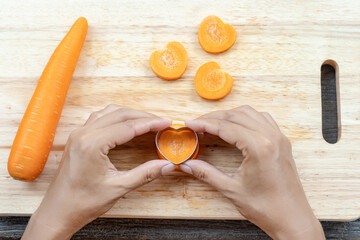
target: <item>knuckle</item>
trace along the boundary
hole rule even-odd
[[[135,125],[135,121],[130,119],[125,121],[124,122],[125,126],[129,128],[134,129]]]
[[[128,114],[133,111],[132,109],[124,108],[120,108],[115,111],[116,117],[118,119],[127,118]]]
[[[119,106],[117,110],[117,111],[122,112],[126,110],[130,110],[132,109],[124,106]]]
[[[274,141],[279,145],[280,145],[284,142],[286,137],[284,135],[280,133],[276,133],[275,135],[274,133]]]
[[[87,137],[83,136],[82,136],[77,143],[77,148],[80,153],[85,153],[91,150],[91,145],[89,141],[87,141]]]
[[[287,137],[284,134],[280,133],[276,133],[270,138],[272,139],[266,138],[264,138],[260,141],[259,146],[259,153],[260,157],[278,156],[280,149],[284,149],[284,147],[290,149],[291,149],[291,143]]]
[[[81,128],[77,128],[79,129],[76,129],[70,133],[69,137],[69,141],[74,142],[72,141],[76,140],[81,133],[82,129]]]
[[[121,111],[133,109],[126,106],[120,105],[116,105],[118,109],[119,110],[123,110]]]
[[[286,145],[290,144],[290,142],[288,138],[282,133],[281,132],[277,132],[274,136],[274,142],[275,140],[276,144],[281,145]]]
[[[139,180],[135,178],[127,171],[119,171],[119,172],[121,175],[121,179],[117,184],[119,188],[119,191],[124,193],[124,194],[138,187],[139,184],[138,184],[136,180]]]
[[[279,134],[280,136],[278,140],[280,143],[280,144],[285,146],[286,147],[291,149],[292,145],[291,147],[291,143],[290,140],[283,134],[281,133]]]
[[[100,116],[100,112],[98,111],[94,111],[96,112],[92,112],[90,115],[89,119],[96,119]]]
[[[272,117],[271,116],[268,112],[262,112],[263,115],[268,117]]]
[[[105,108],[118,108],[122,106],[116,104],[110,103],[112,104],[108,104]]]
[[[122,111],[126,109],[130,109],[129,108],[121,105],[114,104],[110,104],[108,105],[102,110],[99,112],[106,110],[111,111],[109,110],[113,109],[113,111],[117,111],[121,110]]]
[[[214,113],[221,116],[221,115],[225,117],[227,117],[229,112],[228,110],[217,110],[219,111],[215,111]]]
[[[136,124],[135,120],[125,120],[127,121],[123,122],[124,126],[126,127],[128,131],[131,131],[133,136],[136,136],[137,132]]]
[[[224,111],[223,113],[225,118],[228,119],[232,118],[235,114],[234,112],[230,110],[231,111]]]
[[[264,112],[262,113],[265,118],[269,121],[271,121],[275,122],[271,114],[267,112]]]
[[[156,178],[156,174],[150,169],[147,169],[146,173],[144,177],[144,183],[148,183],[155,179]]]
[[[207,180],[207,175],[208,177],[207,170],[203,168],[202,168],[198,170],[196,174],[196,177],[200,180],[206,182]]]
[[[91,141],[89,141],[89,136],[88,134],[84,134],[84,132],[80,130],[76,130],[78,131],[74,131],[71,135],[72,146],[78,151],[81,153],[83,153],[87,152],[91,150]]]
[[[224,132],[224,131],[227,127],[227,123],[224,121],[219,120],[215,123],[217,124],[218,133],[216,134],[220,134],[220,132]]]
[[[248,111],[254,109],[249,105],[243,105],[239,107],[238,106],[237,110],[244,111]]]
[[[227,119],[231,121],[232,120],[236,120],[237,118],[245,116],[245,113],[242,111],[229,111],[227,114]]]
[[[83,135],[81,135],[77,142],[77,146],[80,152],[85,152],[89,149],[89,145],[87,139],[88,138]]]
[[[237,196],[237,194],[241,188],[241,186],[240,181],[236,181],[238,180],[236,179],[231,178],[231,181],[229,181],[229,184],[224,185],[222,191],[223,192],[225,196],[232,198]]]
[[[274,142],[267,138],[264,138],[260,141],[259,146],[259,153],[260,157],[267,157],[272,156],[277,153],[277,150],[278,148]]]

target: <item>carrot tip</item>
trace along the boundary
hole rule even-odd
[[[86,18],[84,17],[80,17],[76,20],[79,21],[85,21],[83,22],[87,24],[88,23]]]

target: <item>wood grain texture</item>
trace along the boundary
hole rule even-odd
[[[360,3],[356,1],[289,1],[286,6],[280,1],[265,1],[258,1],[87,1],[66,2],[30,1],[4,1],[0,10],[0,54],[2,61],[0,65],[0,107],[1,116],[0,137],[0,215],[21,215],[34,213],[58,166],[67,137],[72,130],[82,125],[92,111],[98,110],[110,103],[125,105],[177,120],[196,117],[206,112],[249,104],[261,111],[266,111],[272,114],[293,144],[294,155],[301,179],[311,205],[319,219],[351,220],[360,216],[360,134],[360,53],[360,16],[358,12]],[[6,164],[11,145],[22,116],[40,75],[51,54],[74,20],[81,15],[87,17],[89,24],[89,31],[71,84],[50,157],[43,173],[34,183],[15,181],[7,175]],[[106,216],[242,219],[230,202],[212,188],[180,172],[164,177],[128,194],[109,211]],[[327,144],[322,137],[320,67],[326,59],[333,59],[339,64],[341,117],[341,140],[336,144]],[[151,72],[148,61],[151,52],[172,40],[180,41],[188,51],[189,57],[188,69],[180,80],[169,82],[159,79]],[[228,51],[219,55],[206,54],[197,43],[197,27],[203,17],[214,13],[234,26],[238,34],[237,43]],[[234,78],[234,87],[230,95],[217,102],[205,101],[196,94],[193,81],[196,70],[202,63],[214,60]],[[138,138],[112,151],[109,156],[119,169],[128,169],[155,157],[154,136],[149,135]],[[202,138],[199,157],[208,161],[226,172],[235,171],[241,162],[239,151],[216,138]]]
[[[219,240],[231,240],[236,239],[257,240],[270,239],[263,231],[248,221],[226,220],[197,220],[163,219],[143,219],[111,218],[101,218],[94,221],[86,226],[74,235],[72,239],[103,240],[117,239],[128,240],[133,240],[138,239],[145,240],[164,240],[168,239],[175,240],[180,240],[184,239],[189,240],[204,239]],[[321,222],[326,236],[327,240],[360,240],[360,220],[351,222]],[[29,217],[0,217],[0,237],[7,240],[18,239],[21,237],[28,221]]]

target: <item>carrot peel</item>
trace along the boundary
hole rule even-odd
[[[44,167],[50,152],[55,135],[57,125],[60,118],[65,99],[78,58],[87,33],[88,25],[86,18],[80,17],[74,24],[55,50],[45,68],[39,80],[33,95],[28,105],[20,124],[12,146],[8,161],[8,171],[11,176],[17,179],[31,181],[35,180],[40,174]]]

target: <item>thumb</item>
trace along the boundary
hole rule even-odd
[[[212,165],[208,163],[201,160],[189,160],[179,166],[182,171],[192,175],[198,179],[212,186],[221,192],[225,193],[229,185],[229,183],[233,181],[233,179],[229,176]]]
[[[120,176],[122,184],[126,189],[132,190],[141,186],[161,176],[166,175],[171,172],[175,170],[175,165],[166,160],[152,160],[138,166],[126,172]]]

